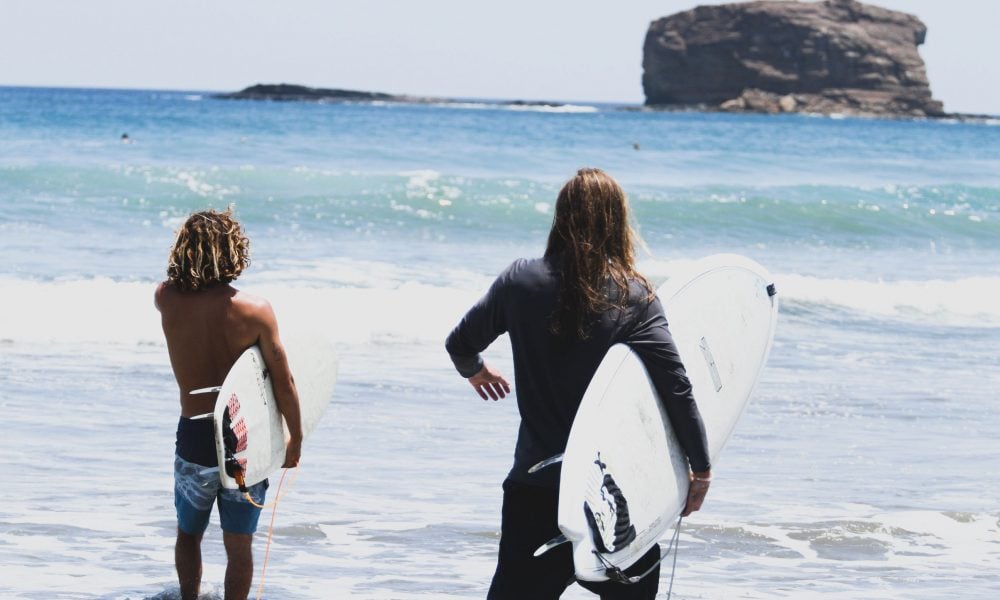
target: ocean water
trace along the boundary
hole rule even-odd
[[[720,251],[746,254],[772,270],[782,304],[775,345],[757,393],[723,455],[706,506],[683,524],[674,591],[675,598],[996,598],[1000,593],[1000,131],[998,124],[622,111],[602,105],[515,109],[474,102],[448,106],[258,103],[215,100],[205,93],[0,88],[0,407],[7,425],[0,439],[0,597],[23,599],[165,599],[177,597],[173,564],[172,457],[177,395],[152,299],[176,228],[191,210],[233,205],[252,240],[253,263],[238,285],[271,299],[284,330],[310,328],[328,334],[341,352],[341,377],[329,412],[304,447],[303,464],[275,516],[264,598],[483,598],[495,564],[502,482],[511,460],[518,419],[513,401],[483,403],[453,370],[443,349],[444,336],[500,270],[517,257],[542,254],[557,189],[579,166],[602,166],[627,188],[646,245],[640,268],[657,283],[691,260]],[[204,543],[206,595],[220,598],[225,555],[214,516]],[[488,359],[510,374],[510,347],[504,337],[487,352]],[[259,579],[270,514],[265,511],[255,545]],[[575,586],[564,597],[590,597]]]

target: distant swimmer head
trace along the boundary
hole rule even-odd
[[[234,218],[231,208],[223,212],[208,210],[191,214],[177,233],[176,241],[169,255],[167,273],[169,283],[184,291],[194,291],[204,289],[219,283],[228,283],[235,280],[250,263],[249,248],[250,244],[241,224]]]
[[[583,168],[563,186],[558,195],[545,256],[556,262],[560,271],[561,280],[558,305],[550,329],[563,338],[586,339],[588,324],[595,315],[611,309],[623,309],[628,306],[630,281],[638,281],[651,298],[653,287],[635,269],[635,246],[642,243],[632,226],[627,198],[619,184],[608,174],[598,168]]]

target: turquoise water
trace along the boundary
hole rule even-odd
[[[478,102],[454,106],[339,105],[219,101],[201,93],[0,88],[0,403],[11,426],[0,445],[5,491],[0,508],[0,595],[12,598],[147,598],[173,595],[171,460],[176,394],[151,297],[175,229],[190,210],[233,205],[252,239],[253,264],[240,283],[272,300],[285,329],[316,328],[338,343],[343,371],[331,411],[306,445],[303,470],[278,512],[264,597],[315,598],[331,591],[350,598],[482,598],[492,572],[499,520],[500,482],[509,465],[517,423],[513,403],[483,404],[452,370],[442,338],[497,273],[515,257],[541,254],[558,186],[581,165],[601,166],[625,186],[647,248],[640,265],[653,280],[663,281],[684,262],[719,251],[746,254],[772,270],[783,305],[770,366],[721,461],[707,506],[684,526],[675,597],[991,598],[1000,592],[1000,475],[991,466],[1000,450],[997,351],[1000,346],[1000,129],[997,124],[632,112],[601,105],[515,110]],[[219,594],[224,557],[214,524],[205,541],[206,581]],[[510,373],[506,339],[489,351],[493,361]],[[566,597],[587,597],[576,587]]]

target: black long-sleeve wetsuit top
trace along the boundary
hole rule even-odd
[[[509,332],[513,353],[515,389],[521,419],[513,467],[508,477],[528,484],[558,486],[559,468],[553,466],[530,475],[526,472],[532,465],[564,451],[576,411],[598,366],[612,345],[625,342],[641,358],[664,405],[678,440],[694,471],[705,471],[710,467],[705,431],[687,376],[669,330],[661,303],[657,298],[649,299],[646,290],[637,282],[631,282],[628,307],[626,311],[610,310],[594,317],[586,339],[568,342],[550,331],[550,320],[556,308],[559,286],[559,276],[555,262],[542,258],[517,260],[498,276],[484,297],[472,307],[447,338],[446,348],[460,375],[470,378],[483,367],[481,352],[501,334]]]

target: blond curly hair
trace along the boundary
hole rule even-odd
[[[250,243],[241,225],[233,216],[231,207],[223,212],[208,210],[191,214],[177,233],[176,240],[169,254],[167,273],[168,281],[182,291],[198,291],[220,283],[228,283],[235,280],[250,263],[249,249]]]

